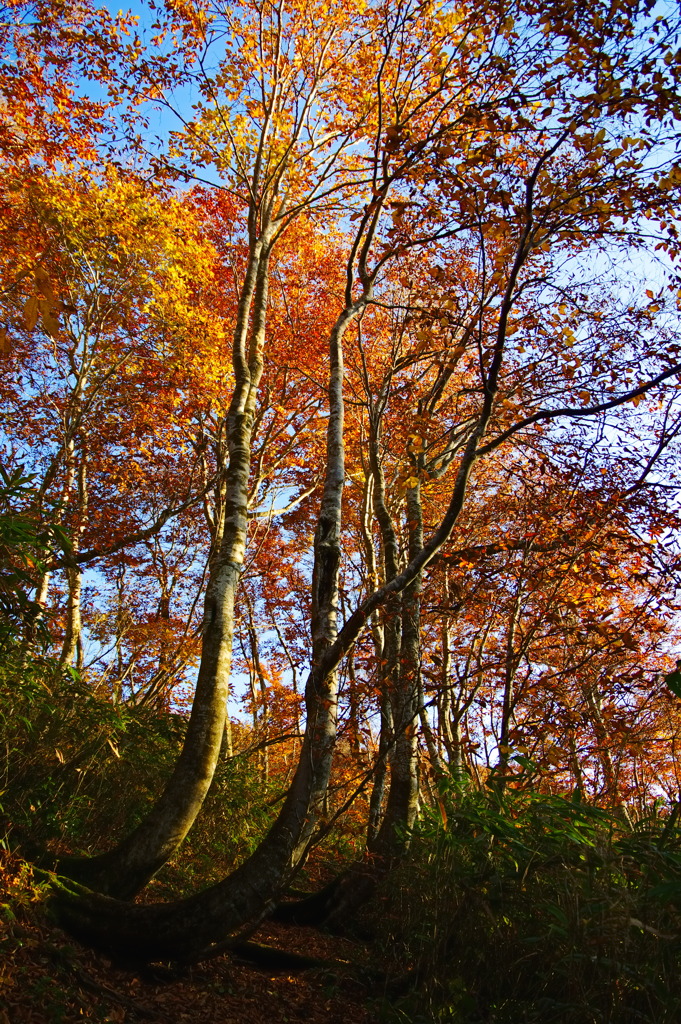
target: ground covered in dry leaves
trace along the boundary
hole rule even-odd
[[[124,1024],[145,1021],[151,1024],[178,1024],[187,1020],[197,1024],[278,1024],[282,1022],[305,1022],[315,1024],[370,1024],[380,1019],[379,1007],[366,974],[367,948],[358,943],[306,929],[268,924],[252,937],[255,941],[324,961],[326,966],[302,971],[263,969],[223,956],[178,974],[160,967],[143,973],[119,966],[103,955],[81,946],[50,922],[45,909],[46,886],[37,882],[28,863],[0,850],[0,1024],[68,1024],[86,1021],[95,1024]]]

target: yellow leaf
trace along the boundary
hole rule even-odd
[[[54,316],[51,309],[47,303],[41,303],[41,321],[43,328],[48,335],[54,339],[57,339],[59,334],[59,325],[58,321]]]
[[[39,312],[39,301],[36,295],[31,295],[26,301],[24,308],[24,317],[26,329],[31,332],[35,327],[37,323]]]
[[[55,298],[55,294],[51,282],[47,273],[43,267],[39,266],[35,270],[34,275],[35,283],[46,298],[54,302]]]

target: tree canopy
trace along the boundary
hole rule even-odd
[[[8,740],[8,774],[33,742],[65,769],[87,774],[84,750],[116,760],[121,723],[148,713],[181,725],[177,757],[144,807],[109,840],[42,837],[73,884],[59,895],[61,919],[81,935],[148,960],[206,956],[274,905],[338,814],[355,815],[362,848],[379,876],[404,855],[419,815],[443,806],[445,782],[579,799],[635,822],[678,794],[681,719],[672,670],[678,654],[678,447],[681,373],[679,239],[681,76],[678,9],[649,1],[593,3],[267,0],[159,2],[117,18],[88,4],[7,2],[1,24],[0,226],[2,498],[0,516],[5,700],[27,703],[28,736]],[[220,879],[177,902],[128,903],[178,851],[226,758],[254,750],[265,802],[276,808],[259,842]],[[36,723],[36,673],[54,701],[83,702],[83,723],[70,740]]]

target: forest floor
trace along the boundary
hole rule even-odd
[[[256,942],[325,962],[325,966],[304,970],[262,968],[224,955],[176,974],[161,967],[142,971],[118,965],[102,954],[83,947],[50,922],[44,906],[45,887],[36,884],[26,863],[0,851],[0,1024],[136,1024],[141,1021],[150,1024],[276,1024],[302,1021],[315,1024],[372,1024],[380,1019],[380,1012],[370,985],[361,981],[368,957],[367,947],[351,940],[322,934],[317,930],[266,923],[252,938]]]

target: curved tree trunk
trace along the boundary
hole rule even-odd
[[[480,413],[462,452],[449,506],[437,529],[411,558],[408,567],[367,596],[338,630],[337,607],[341,496],[344,479],[342,337],[346,328],[369,300],[371,284],[365,273],[366,251],[360,261],[360,276],[366,286],[363,299],[351,303],[353,253],[349,268],[345,308],[332,331],[326,480],[315,540],[312,613],[313,661],[306,688],[307,728],[296,773],[277,821],[253,855],[225,881],[181,902],[162,905],[127,905],[103,896],[72,895],[63,890],[56,904],[64,924],[88,939],[145,960],[180,959],[209,952],[213,944],[225,941],[229,933],[265,915],[304,856],[314,823],[314,814],[328,783],[336,726],[336,682],[338,666],[378,608],[412,584],[450,536],[463,507],[473,466],[484,450],[479,447],[493,410],[515,280],[524,260],[525,231],[501,306],[497,340],[487,373]],[[228,632],[234,617],[219,616],[226,587],[241,563],[232,563],[220,557],[215,584],[206,598],[209,625],[205,635],[203,662],[224,654],[213,642],[216,620]],[[224,552],[236,518],[246,521],[246,501],[226,518]],[[214,755],[218,756],[224,715],[224,702]],[[241,410],[230,422],[247,422]],[[215,675],[228,658],[217,658]],[[230,454],[236,461],[241,455],[238,445]],[[174,818],[170,807],[167,820]]]
[[[71,893],[63,887],[56,892],[55,906],[61,923],[79,937],[90,943],[143,962],[190,959],[209,952],[213,944],[222,942],[236,931],[262,917],[277,898],[306,851],[315,799],[324,788],[329,756],[327,738],[336,717],[327,710],[332,706],[332,691],[312,675],[308,684],[310,727],[303,743],[298,769],[279,817],[254,854],[234,873],[217,885],[185,900],[169,904],[129,904],[98,894]]]
[[[141,824],[115,849],[92,859],[61,862],[59,869],[99,891],[122,898],[130,898],[145,885],[176,850],[193,824],[210,786],[223,739],[231,667],[235,599],[244,557],[247,528],[247,502],[251,455],[251,439],[258,387],[263,367],[263,352],[268,292],[269,240],[266,234],[253,244],[239,306],[233,353],[236,382],[227,416],[226,431],[230,459],[225,478],[224,527],[219,550],[213,554],[205,598],[202,653],[193,705],[181,754],[160,798]],[[247,349],[250,311],[253,320]]]
[[[400,621],[387,619],[384,628],[388,644],[397,642],[400,646],[390,649],[394,660],[388,662],[382,700],[382,717],[377,769],[370,805],[366,855],[335,878],[321,890],[304,899],[278,906],[273,915],[279,920],[305,925],[321,926],[330,931],[344,932],[357,910],[372,898],[380,882],[390,870],[396,859],[407,851],[409,832],[418,810],[418,751],[417,744],[420,701],[420,573],[405,588],[402,596]],[[386,569],[394,577],[397,572],[397,543],[392,521],[383,502],[381,469],[375,460],[377,487],[377,508],[381,513],[380,521]],[[419,483],[408,491],[407,502],[410,559],[415,557],[423,548],[423,526]],[[385,814],[380,814],[385,785],[388,749],[393,746],[389,766],[389,790]]]
[[[213,944],[223,942],[232,932],[265,915],[307,853],[308,843],[328,785],[336,733],[338,658],[329,665],[328,652],[337,640],[338,583],[342,492],[345,474],[343,429],[344,423],[342,338],[347,327],[363,306],[363,300],[344,309],[333,330],[330,343],[329,416],[327,439],[327,471],[315,539],[312,612],[312,667],[305,690],[306,728],[296,773],[277,820],[252,856],[226,880],[188,899],[171,904],[129,905],[99,894],[72,893],[62,887],[54,901],[62,923],[81,938],[130,957],[148,961],[160,959],[186,959],[207,953]],[[216,742],[216,757],[220,747],[221,734]]]

